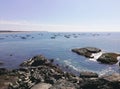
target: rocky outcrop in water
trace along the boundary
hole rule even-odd
[[[101,49],[92,47],[86,47],[84,48],[78,48],[72,49],[72,51],[80,55],[84,56],[88,58],[94,58],[96,57],[91,54],[94,54],[102,52],[101,51]],[[102,55],[100,55],[97,59],[97,61],[105,64],[116,64],[118,61],[118,56],[120,56],[120,54],[115,53],[111,53],[107,52],[106,53],[102,53]]]
[[[120,54],[114,53],[104,53],[96,60],[102,63],[110,64],[114,64],[118,62],[118,61],[117,57],[120,56]]]
[[[91,56],[93,52],[94,53],[98,53],[102,50],[101,49],[93,47],[85,47],[83,48],[78,48],[72,49],[72,51],[78,54],[89,58],[93,58],[93,56]]]

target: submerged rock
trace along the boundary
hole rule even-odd
[[[97,53],[101,52],[101,49],[93,47],[86,47],[84,48],[78,48],[72,49],[72,51],[78,54],[89,58],[93,58],[93,57],[92,55],[91,57],[92,53]]]
[[[104,53],[96,60],[102,63],[109,64],[114,64],[118,62],[117,57],[120,56],[120,54],[114,53]]]

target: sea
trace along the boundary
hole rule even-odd
[[[95,72],[101,75],[108,74],[116,73],[120,73],[120,65],[119,67],[118,63],[113,65],[104,64],[100,63],[95,60],[91,60],[89,59],[72,52],[71,49],[75,48],[92,47],[100,48],[103,52],[111,52],[120,53],[120,32],[10,32],[8,33],[0,33],[0,62],[2,63],[4,63],[0,65],[1,68],[15,69],[20,67],[19,66],[23,61],[27,60],[32,57],[38,55],[43,55],[47,58],[50,59],[54,59],[55,63],[58,64],[65,70],[65,69],[75,73],[78,73],[82,71],[88,71]]]

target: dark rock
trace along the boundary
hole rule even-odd
[[[59,79],[61,80],[59,80],[51,87],[48,89],[78,89],[79,86],[75,84],[65,80]]]
[[[59,74],[54,74],[53,76],[56,80],[61,79],[62,79],[63,75]]]
[[[118,62],[117,57],[120,56],[120,54],[114,53],[104,53],[96,60],[102,63],[109,64],[114,64]]]
[[[49,77],[49,76],[45,79],[46,83],[53,84],[57,83],[56,82],[56,79],[53,77]]]
[[[110,89],[105,87],[104,88],[105,82],[97,78],[87,78],[83,80],[85,81],[81,83],[80,86],[81,88],[80,89]],[[101,88],[101,87],[102,87],[103,88]]]
[[[40,71],[35,71],[32,75],[31,73],[31,78],[30,76],[31,81],[36,83],[43,82],[45,81],[43,76],[40,76],[42,75],[38,72]]]
[[[53,63],[54,61],[54,59],[50,59],[50,62]]]
[[[17,70],[25,72],[29,72],[29,69],[27,68],[20,68]]]
[[[92,55],[92,53],[98,53],[102,50],[97,48],[91,47],[86,47],[84,48],[78,48],[72,49],[72,51],[78,54],[89,58],[94,58],[90,55]]]
[[[80,72],[80,78],[94,78],[92,77],[97,78],[98,76],[98,74],[97,73],[89,72]]]
[[[10,56],[13,56],[11,53]]]
[[[93,47],[86,47],[86,50],[91,53],[97,53],[101,51],[101,49]]]
[[[55,39],[55,37],[51,37],[51,39]]]
[[[81,88],[82,89],[120,89],[120,75],[118,74],[113,74],[111,75],[104,76],[97,78],[86,78],[83,80],[85,81],[80,84]]]
[[[26,37],[21,37],[21,39],[26,39]]]
[[[105,85],[110,87],[110,89],[120,89],[120,74],[114,73],[114,74],[102,76],[101,78],[105,81],[107,81],[105,83],[107,84]]]
[[[64,35],[65,38],[70,38],[70,35]]]
[[[0,61],[0,65],[3,65],[4,63]]]
[[[5,68],[0,68],[0,75],[7,74],[9,71]]]

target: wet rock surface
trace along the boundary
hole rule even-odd
[[[78,48],[72,49],[72,51],[78,54],[89,58],[93,58],[93,57],[92,55],[91,57],[92,53],[97,53],[101,51],[101,49],[93,47],[86,47],[84,48]]]
[[[102,63],[110,64],[114,64],[118,62],[117,57],[120,56],[120,54],[114,53],[104,53],[96,60]]]

